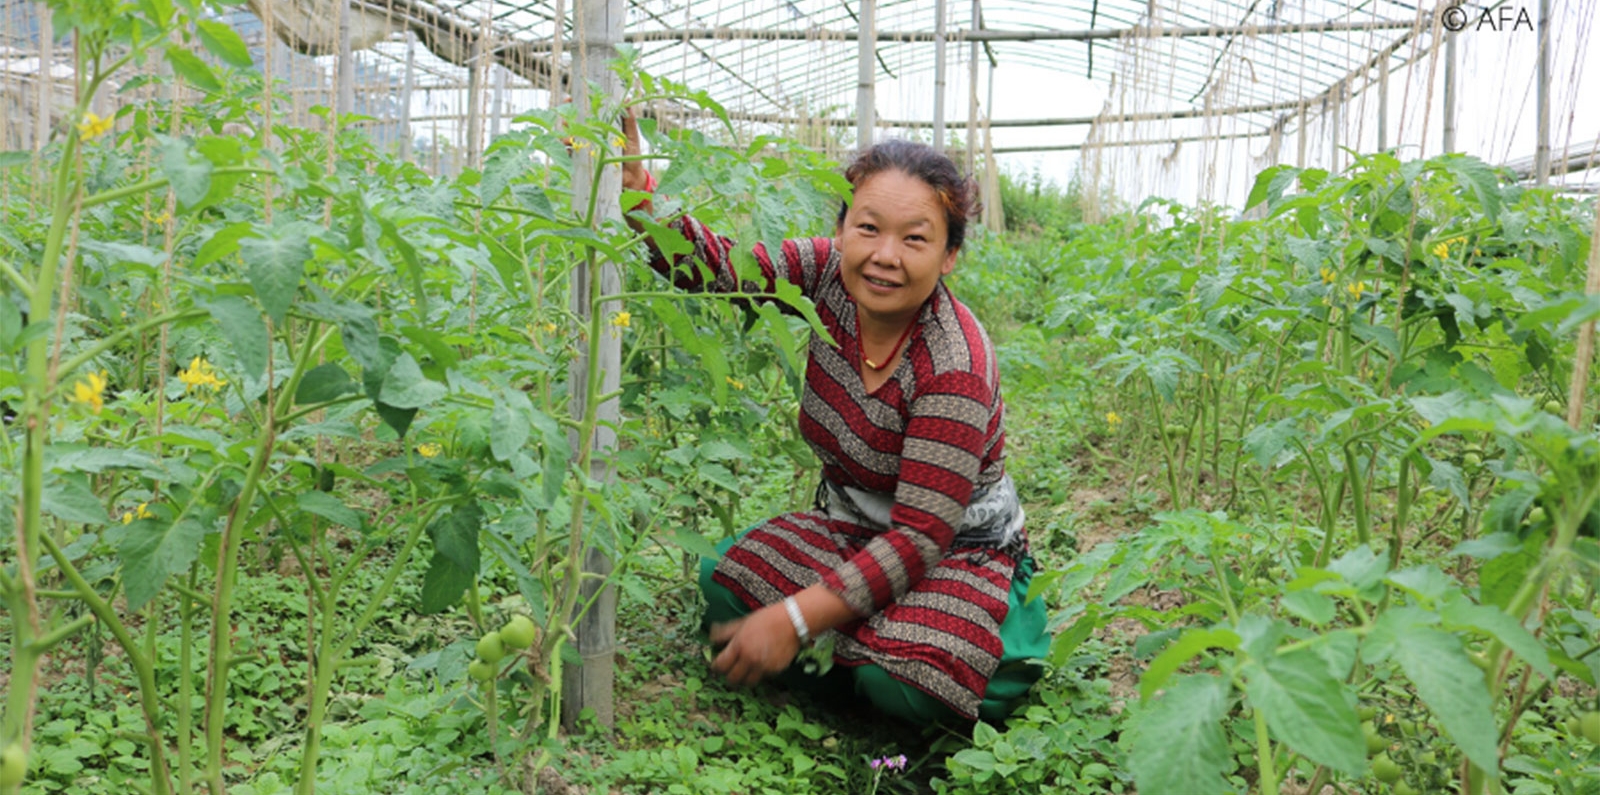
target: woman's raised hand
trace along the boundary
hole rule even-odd
[[[648,182],[649,176],[643,162],[638,160],[631,160],[623,162],[622,177],[623,190],[644,191],[649,189]],[[630,107],[623,112],[622,127],[625,139],[623,155],[636,156],[641,153],[640,136],[637,119],[633,111]]]

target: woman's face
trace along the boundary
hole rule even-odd
[[[936,287],[940,278],[952,272],[958,251],[946,251],[948,229],[945,213],[932,186],[898,169],[875,173],[855,188],[853,201],[835,235],[842,259],[841,274],[845,287],[863,313],[878,322],[898,325],[911,320]]]

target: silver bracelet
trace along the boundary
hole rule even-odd
[[[803,615],[796,600],[792,595],[784,599],[784,607],[796,631],[800,646],[806,645],[810,639],[810,632]]]

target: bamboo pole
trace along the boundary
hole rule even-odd
[[[574,626],[581,665],[562,667],[562,723],[574,729],[582,712],[590,710],[599,726],[614,726],[614,671],[616,604],[615,587],[607,582],[614,565],[598,543],[585,543],[578,606],[590,605]],[[575,5],[578,17],[576,73],[584,78],[571,82],[580,118],[590,116],[590,86],[605,92],[603,107],[615,109],[621,104],[622,85],[609,64],[618,56],[616,45],[621,39],[625,17],[624,0],[588,0]],[[615,394],[620,387],[621,339],[619,330],[611,329],[580,343],[569,370],[572,416],[581,423],[586,414],[587,381],[591,356],[596,357],[602,376],[597,394]],[[595,182],[594,149],[586,146],[575,151],[572,208],[582,216],[587,214],[591,193],[595,191],[595,227],[604,220],[620,220],[621,170],[615,165],[605,168]],[[617,262],[599,261],[582,263],[575,271],[571,287],[571,310],[590,327],[594,280],[602,296],[621,292],[621,276]],[[613,397],[598,406],[591,447],[594,452],[587,476],[600,484],[609,480],[620,410],[618,399]],[[598,309],[608,316],[620,309],[619,303],[609,300]],[[581,500],[574,500],[573,511],[585,511]],[[584,532],[599,534],[598,522]]]
[[[400,137],[400,160],[410,160],[413,144],[413,133],[411,129],[411,106],[415,80],[415,51],[416,43],[414,35],[406,33],[406,56],[400,104],[398,125]]]
[[[979,42],[975,39],[970,42],[969,67],[969,95],[966,137],[966,154],[965,161],[966,173],[970,175],[974,173],[975,161],[975,143],[978,112],[977,85],[979,73],[979,63],[978,54]],[[970,29],[977,32],[981,23],[981,0],[972,0]]]
[[[1139,26],[1085,30],[980,30],[975,28],[962,34],[971,41],[985,42],[1113,41],[1129,38],[1221,38],[1241,36],[1295,35],[1336,32],[1360,32],[1413,29],[1417,23],[1413,20],[1378,20],[1361,22],[1334,21],[1306,24],[1170,27]],[[718,27],[634,32],[626,36],[629,43],[675,40],[744,40],[767,41],[790,40],[810,41],[819,38],[840,41],[849,41],[890,39],[910,43],[934,41],[936,33],[932,31],[881,31],[869,35],[865,11],[872,0],[863,0],[861,26],[857,31],[816,29],[761,29]]]
[[[1445,32],[1446,41],[1444,57],[1443,118],[1443,132],[1442,151],[1447,154],[1456,151],[1456,110],[1458,86],[1457,71],[1457,35],[1455,31]]]
[[[872,144],[875,124],[875,56],[876,0],[862,0],[860,15],[857,102],[857,147],[864,150]]]
[[[1537,86],[1537,142],[1535,170],[1536,185],[1548,185],[1550,176],[1550,89],[1551,75],[1549,54],[1551,46],[1551,31],[1550,27],[1551,11],[1550,0],[1540,0]]]
[[[1388,149],[1389,80],[1390,74],[1388,61],[1386,58],[1380,67],[1379,74],[1379,97],[1377,143],[1378,150],[1382,152]]]
[[[945,125],[946,61],[946,13],[948,0],[935,0],[936,17],[934,42],[935,60],[935,80],[933,104],[933,146],[941,151],[945,149]]]
[[[1569,389],[1567,422],[1575,430],[1582,430],[1584,401],[1595,350],[1596,320],[1590,320],[1579,327],[1573,371]],[[1588,296],[1600,296],[1600,208],[1597,209],[1588,260],[1586,291]]]

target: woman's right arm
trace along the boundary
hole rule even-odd
[[[666,226],[682,235],[693,247],[692,253],[666,258],[652,239],[647,238],[652,268],[671,279],[678,288],[692,291],[774,293],[779,277],[798,286],[807,297],[812,296],[832,252],[832,241],[826,238],[806,238],[785,240],[775,258],[764,244],[753,246],[752,253],[760,270],[760,278],[739,279],[734,267],[735,240],[715,233],[695,218],[683,215],[669,221]],[[623,190],[653,193],[657,183],[641,161],[630,160],[623,163]],[[622,122],[626,140],[624,154],[635,155],[641,152],[637,121],[631,110],[625,113]],[[638,232],[647,231],[636,214],[653,215],[653,202],[647,198],[626,215],[628,224]]]

